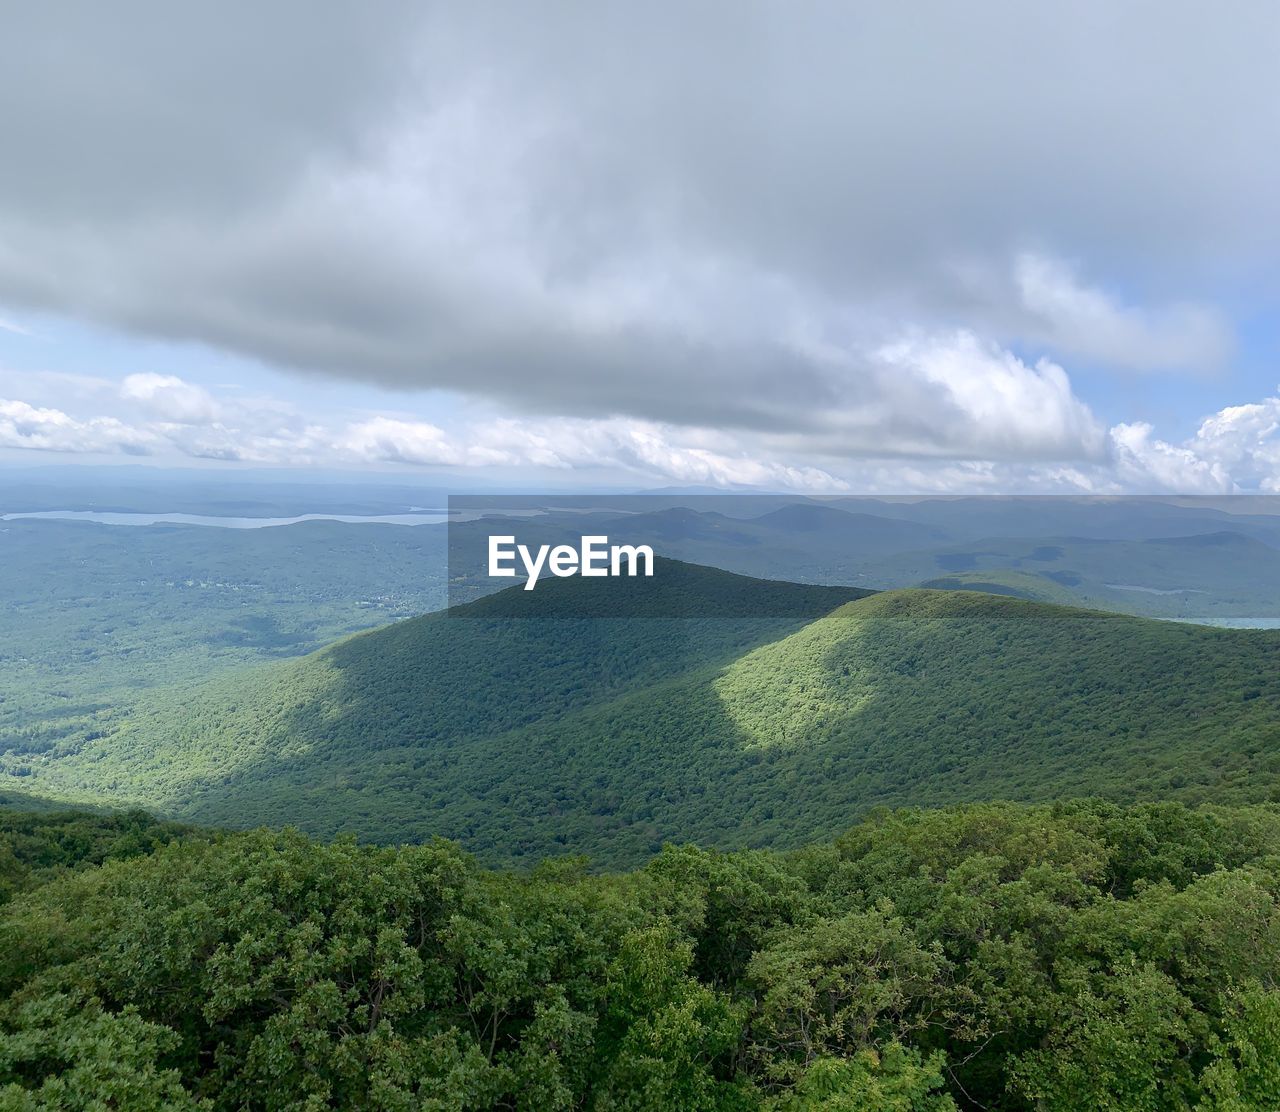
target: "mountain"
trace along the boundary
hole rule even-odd
[[[864,513],[805,503],[795,503],[751,519],[751,525],[779,531],[804,547],[812,545],[815,536],[821,538],[820,543],[861,556],[869,556],[913,549],[944,541],[948,537],[943,530],[927,525]]]
[[[1156,617],[1212,619],[1272,619],[1280,617],[1280,551],[1257,539],[1234,531],[1221,530],[1204,534],[1158,537],[1141,540],[1112,540],[1056,535],[1016,538],[986,538],[971,544],[897,553],[890,558],[866,563],[864,582],[880,588],[911,586],[986,591]]]
[[[485,580],[488,537],[499,525],[529,545],[576,543],[584,531],[608,535],[612,541],[651,545],[659,554],[752,576],[807,582],[850,584],[880,590],[914,587],[978,590],[1152,617],[1261,623],[1280,618],[1280,515],[1229,513],[1209,505],[1185,506],[1141,499],[973,498],[905,503],[845,498],[828,504],[802,500],[780,505],[740,498],[721,498],[716,506],[650,506],[648,499],[632,512],[590,505],[567,508],[546,505],[533,514],[454,522],[449,529],[450,594],[454,604],[509,585],[509,580]],[[924,520],[902,516],[910,510]]]
[[[972,592],[909,590],[876,594],[751,579],[664,560],[652,580],[557,580],[350,638],[312,656],[212,680],[200,688],[159,693],[121,722],[58,753],[3,758],[0,768],[27,771],[21,790],[52,798],[142,803],[175,817],[218,825],[293,824],[318,835],[348,832],[376,841],[418,841],[436,834],[457,838],[488,861],[523,861],[558,852],[585,852],[606,866],[640,862],[668,839],[725,847],[798,844],[845,826],[878,805],[1099,795],[1123,801],[1147,798],[1246,801],[1280,799],[1280,632],[1221,630],[1086,611]],[[615,617],[588,617],[608,598]]]
[[[1243,533],[1272,544],[1280,544],[1280,517],[1274,496],[1251,498],[1238,496],[1173,498],[1134,496],[961,496],[919,499],[842,498],[833,503],[845,509],[866,509],[874,514],[934,526],[959,541],[972,541],[983,537],[1074,536],[1094,539],[1137,540],[1229,530]]]
[[[488,580],[484,573],[490,534],[508,531],[529,546],[577,543],[584,533],[607,535],[612,543],[649,544],[659,555],[756,577],[794,581],[879,586],[868,581],[864,568],[879,565],[904,551],[914,553],[956,540],[948,531],[927,525],[801,501],[778,504],[779,499],[722,498],[712,504],[701,498],[696,506],[650,506],[647,498],[629,510],[543,507],[525,516],[497,513],[451,523],[448,533],[451,601],[456,604],[508,585],[506,581]]]

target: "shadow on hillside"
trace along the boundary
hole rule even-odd
[[[475,849],[507,857],[554,851],[577,840],[555,827],[563,815],[582,810],[593,829],[626,826],[645,846],[674,832],[650,822],[640,809],[617,816],[629,802],[600,782],[599,772],[575,764],[599,739],[586,723],[601,709],[632,700],[656,700],[694,674],[711,674],[756,646],[783,638],[845,598],[866,592],[771,583],[751,590],[770,592],[768,617],[752,617],[752,607],[739,603],[736,618],[459,618],[439,613],[355,637],[277,673],[279,680],[232,727],[264,738],[200,791],[193,814],[209,823],[293,823],[318,834],[348,832],[376,840],[418,840],[436,833],[462,839]],[[629,764],[625,742],[601,759],[607,764]],[[726,719],[708,727],[716,739],[733,738],[733,725]],[[715,582],[740,591],[730,576]],[[789,599],[790,617],[778,616]]]
[[[1280,728],[1280,635],[1210,630],[947,592],[908,592],[854,603],[814,622],[617,619],[479,622],[429,618],[351,639],[306,663],[325,670],[320,691],[280,716],[265,755],[201,798],[196,815],[205,822],[294,824],[322,836],[343,832],[378,841],[419,841],[435,833],[458,839],[489,863],[518,863],[561,852],[584,852],[612,866],[634,865],[671,839],[715,846],[793,845],[847,826],[872,806],[1095,795],[1114,798],[1267,799],[1280,771],[1275,745]]]

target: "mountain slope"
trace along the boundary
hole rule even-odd
[[[115,733],[38,768],[23,786],[50,796],[127,799],[217,824],[293,823],[320,835],[344,831],[379,840],[417,840],[436,833],[459,838],[488,860],[518,860],[572,849],[614,866],[640,860],[669,838],[725,846],[798,843],[847,824],[875,805],[1100,794],[1115,798],[1270,800],[1280,784],[1280,633],[1227,631],[1089,612],[976,593],[903,590],[841,602],[839,589],[765,583],[687,565],[663,564],[665,588],[694,612],[792,609],[792,617],[712,619],[486,617],[517,599],[492,596],[459,615],[436,615],[351,638],[317,655],[156,703]],[[518,604],[553,615],[577,612],[583,592],[607,590],[619,581],[564,580],[519,597]]]
[[[810,620],[868,592],[857,589],[764,581],[660,559],[653,578],[546,580],[532,593],[517,587],[449,612],[436,613],[349,638],[296,662],[223,674],[201,686],[159,691],[132,707],[123,724],[103,723],[48,753],[9,752],[0,758],[0,766],[23,791],[82,802],[123,800],[186,813],[194,803],[259,772],[259,764],[328,758],[336,751],[363,768],[374,753],[399,746],[439,752],[560,716],[710,665],[727,663],[751,648],[786,635]],[[339,812],[341,803],[332,799],[325,809]],[[285,821],[309,822],[289,811]]]

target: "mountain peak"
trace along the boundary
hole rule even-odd
[[[456,618],[539,618],[562,617],[614,619],[629,618],[765,618],[814,616],[872,592],[862,588],[805,584],[758,578],[661,556],[654,556],[652,576],[630,575],[585,578],[580,576],[540,579],[533,591],[517,585],[450,609],[449,614]]]

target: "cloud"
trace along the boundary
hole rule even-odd
[[[1174,369],[1204,370],[1219,367],[1230,350],[1230,330],[1217,311],[1188,303],[1150,311],[1122,305],[1099,289],[1080,284],[1075,274],[1058,260],[1024,252],[1015,263],[1015,278],[1022,305],[1030,316],[1028,334],[1058,350],[1121,367],[1141,370]]]
[[[948,337],[912,337],[875,353],[877,371],[904,390],[882,415],[870,410],[861,429],[848,429],[843,412],[812,435],[801,437],[775,430],[738,431],[627,418],[543,417],[518,419],[484,409],[452,420],[433,420],[407,413],[301,412],[275,398],[206,390],[175,376],[132,376],[116,386],[104,379],[41,373],[11,377],[37,391],[76,389],[85,413],[13,399],[0,400],[0,448],[87,455],[145,454],[164,464],[193,459],[265,465],[426,469],[441,476],[468,472],[540,478],[553,485],[598,481],[878,493],[1223,493],[1255,490],[1280,493],[1280,392],[1259,402],[1227,407],[1203,419],[1193,435],[1180,442],[1162,438],[1148,422],[1125,422],[1105,429],[1072,394],[1062,369],[1044,360],[1031,367],[1002,350],[962,332]],[[927,453],[934,440],[911,443],[900,413],[914,407],[931,436],[945,435],[945,414],[955,432],[946,452]],[[846,435],[868,435],[885,420],[889,439],[911,451],[849,452]],[[1042,452],[1055,446],[1087,449],[1071,462],[1048,462]],[[96,408],[131,398],[132,411],[121,416]]]
[[[1136,422],[1116,425],[1111,431],[1115,479],[1119,489],[1141,492],[1173,492],[1190,494],[1231,493],[1235,485],[1229,472],[1218,462],[1203,458],[1193,447],[1173,445],[1153,437],[1154,429],[1149,424]]]
[[[129,426],[112,417],[95,417],[79,421],[59,409],[34,407],[23,401],[0,399],[0,447],[66,453],[84,453],[123,452],[133,455],[149,454],[160,442],[159,438],[145,431]]]
[[[144,410],[154,415],[179,424],[205,424],[216,420],[220,409],[211,395],[203,388],[187,382],[176,376],[151,373],[137,373],[126,376],[121,385],[121,396],[127,402],[135,403]]]
[[[517,414],[642,422],[812,441],[818,451],[1093,459],[1100,435],[1055,368],[1070,354],[1123,367],[1193,369],[1221,360],[1230,331],[1202,288],[1204,274],[1226,275],[1239,290],[1267,274],[1280,242],[1273,181],[1280,173],[1280,74],[1269,55],[1280,21],[1274,5],[1233,3],[1230,18],[1198,6],[986,4],[979,12],[939,0],[920,6],[749,3],[729,25],[718,6],[325,6],[227,6],[212,14],[164,4],[21,6],[0,45],[0,142],[8,168],[0,187],[0,297],[17,306],[62,313],[163,339],[199,342],[297,372],[469,394]],[[999,354],[1028,339],[1046,352],[1019,370]],[[992,354],[945,350],[948,344],[958,331]],[[994,278],[976,289],[957,259]],[[1046,417],[1021,413],[1016,399],[1050,406]],[[1087,283],[1057,260],[1080,259]],[[56,52],[59,82],[41,79]]]
[[[339,449],[364,462],[388,462],[427,465],[455,465],[463,462],[463,455],[450,442],[443,429],[426,422],[377,417],[354,424],[339,443]]]
[[[4,372],[6,392],[21,390],[32,400],[0,399],[0,447],[97,455],[122,452],[155,456],[158,462],[172,463],[181,458],[305,466],[333,455],[330,431],[323,424],[305,419],[290,406],[270,397],[233,395],[226,399],[177,376],[146,373],[128,375],[119,383],[97,376],[51,372]],[[68,398],[63,404],[79,414],[49,403],[50,397]]]
[[[607,470],[690,484],[770,486],[816,490],[844,490],[845,483],[822,469],[759,458],[740,448],[720,452],[701,445],[720,438],[715,432],[666,428],[653,423],[624,420],[552,419],[539,422],[517,422],[501,418],[463,429],[452,435],[432,423],[378,417],[352,425],[334,444],[338,454],[362,462],[384,462],[468,468],[505,467],[556,471]]]
[[[1154,490],[1182,493],[1217,493],[1251,491],[1280,494],[1280,392],[1259,402],[1229,406],[1204,418],[1193,436],[1178,444],[1159,439],[1151,425],[1143,422],[1123,423],[1110,429],[1109,478],[1117,490],[1140,491]]]
[[[781,460],[768,445],[741,440],[715,429],[691,429],[629,419],[549,418],[520,420],[485,414],[445,427],[416,417],[384,415],[349,418],[339,414],[302,414],[270,397],[217,396],[176,376],[130,375],[112,391],[105,379],[83,379],[81,403],[95,407],[116,398],[132,406],[128,419],[102,413],[80,416],[15,400],[0,401],[0,447],[100,456],[105,453],[151,454],[164,464],[186,459],[285,466],[398,466],[465,471],[501,468],[528,473],[598,474],[631,480],[829,490],[845,489],[843,481],[813,464]],[[44,375],[14,376],[32,387],[47,386]],[[54,386],[66,389],[69,376],[55,376]]]
[[[1229,472],[1241,483],[1271,493],[1280,492],[1280,396],[1272,396],[1258,403],[1226,407],[1203,421],[1190,443],[1193,451]]]
[[[1105,433],[1087,406],[1074,396],[1067,374],[1060,366],[1044,358],[1031,367],[1010,353],[963,331],[950,337],[913,337],[886,345],[875,354],[887,396],[896,393],[903,404],[891,408],[885,417],[898,425],[886,439],[902,454],[947,455],[974,458],[1098,458],[1105,449]]]

